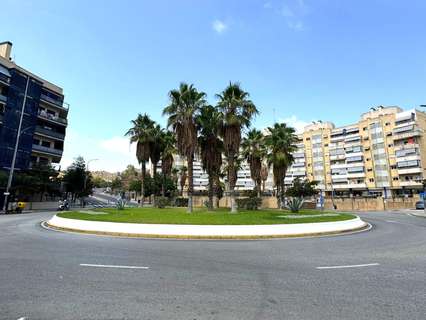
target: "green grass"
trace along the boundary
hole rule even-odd
[[[187,213],[185,208],[167,208],[163,209],[151,208],[128,208],[120,210],[109,208],[93,210],[108,213],[95,215],[76,211],[62,212],[58,214],[59,217],[84,220],[129,223],[168,224],[218,225],[248,225],[310,223],[319,222],[326,222],[348,220],[354,218],[354,215],[340,213],[336,216],[321,216],[298,218],[284,218],[278,216],[295,215],[289,211],[271,210],[273,209],[253,211],[241,210],[236,214],[231,214],[227,208],[219,209],[213,212],[209,212],[204,208],[196,208],[192,214]],[[323,212],[312,210],[301,210],[300,215],[317,215]]]

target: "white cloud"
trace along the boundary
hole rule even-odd
[[[115,153],[123,155],[134,155],[136,150],[136,144],[130,144],[128,138],[116,136],[117,137],[108,138],[110,139],[101,140],[99,145],[103,149],[109,152]]]
[[[286,0],[282,2],[276,3],[268,2],[264,4],[264,8],[269,9],[273,11],[284,18],[289,29],[296,31],[303,31],[305,28],[305,18],[310,12],[310,7],[306,4],[304,0]]]
[[[78,133],[71,129],[68,130],[65,142],[64,154],[61,163],[62,169],[66,169],[74,160],[76,157],[81,156],[86,160],[93,159],[99,159],[90,163],[90,170],[105,170],[111,172],[123,171],[129,164],[139,166],[135,155],[136,145],[134,144],[130,145],[127,137],[115,136],[104,139],[98,139]]]
[[[228,29],[228,25],[224,22],[220,20],[214,20],[212,24],[212,26],[213,30],[220,34],[224,32]]]
[[[304,129],[304,127],[310,124],[311,123],[310,121],[306,121],[299,119],[298,119],[296,115],[292,115],[292,116],[286,118],[280,119],[280,122],[285,122],[287,125],[292,127],[295,128],[296,132],[298,133],[302,133]]]

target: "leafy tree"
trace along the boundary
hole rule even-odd
[[[223,143],[219,137],[219,132],[221,121],[220,114],[217,109],[207,104],[200,109],[200,113],[196,119],[200,134],[198,140],[199,150],[203,169],[208,173],[208,195],[209,199],[208,204],[208,209],[212,210],[214,205],[213,196],[216,193],[214,189],[215,185],[215,179],[220,173],[222,162],[222,157]]]
[[[261,131],[253,129],[248,132],[246,137],[242,141],[242,154],[249,164],[251,177],[255,184],[255,187],[257,191],[257,197],[261,197],[261,187],[262,177],[261,173],[262,167],[262,161],[266,154],[266,150],[264,146],[264,137]]]
[[[84,159],[79,155],[74,161],[67,169],[64,175],[63,180],[65,184],[67,192],[70,192],[72,196],[72,200],[79,198],[85,197],[92,194],[92,190],[93,186],[92,178],[90,172],[86,171],[86,165]]]
[[[96,188],[104,188],[111,187],[111,182],[109,182],[102,178],[98,176],[94,176],[92,180],[93,182],[93,186]]]
[[[301,198],[310,197],[315,195],[318,194],[318,190],[314,189],[318,182],[314,181],[310,181],[305,179],[303,180],[298,179],[300,178],[295,178],[292,185],[286,190],[285,194],[290,197]]]
[[[241,131],[245,128],[249,128],[253,117],[259,112],[253,102],[249,98],[249,93],[243,90],[238,83],[230,83],[222,93],[216,95],[218,102],[218,107],[222,114],[222,126],[221,126],[224,145],[224,149],[228,164],[228,174],[229,188],[231,200],[231,212],[236,212],[237,210],[235,199],[236,172],[235,163],[238,156],[241,140]]]
[[[280,208],[284,208],[284,202],[285,186],[284,181],[287,170],[294,160],[292,154],[297,149],[295,145],[297,141],[294,128],[288,126],[284,123],[275,123],[273,127],[268,127],[268,134],[265,139],[266,144],[269,148],[269,152],[267,156],[269,166],[273,167],[274,180],[277,190],[277,196],[279,200]]]
[[[141,165],[141,194],[144,194],[144,181],[146,174],[146,162],[150,160],[152,144],[154,142],[152,132],[154,129],[154,123],[147,114],[139,114],[137,118],[131,121],[132,127],[126,132],[126,136],[130,136],[130,143],[137,143],[136,156],[138,161]],[[140,206],[142,207],[144,203],[144,197],[141,197]]]
[[[121,177],[116,177],[111,183],[111,189],[114,191],[121,191],[123,189],[123,185],[122,182]]]
[[[177,143],[177,149],[180,155],[186,157],[188,168],[188,212],[193,212],[193,166],[194,154],[197,149],[197,128],[195,120],[200,108],[207,103],[205,100],[206,95],[204,92],[200,92],[191,84],[181,83],[179,89],[171,90],[169,93],[169,105],[164,108],[163,114],[168,116],[168,127],[171,127],[176,135]]]

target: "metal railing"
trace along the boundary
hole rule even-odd
[[[37,133],[39,133],[48,136],[60,139],[60,140],[64,140],[65,136],[65,134],[57,132],[52,130],[46,129],[42,127],[37,125],[35,131]]]
[[[47,153],[59,156],[62,156],[63,150],[56,149],[48,147],[47,147],[40,145],[33,144],[32,148],[33,150]]]

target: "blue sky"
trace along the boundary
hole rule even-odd
[[[274,120],[284,120],[298,127],[312,120],[328,120],[340,125],[356,122],[361,113],[376,105],[398,105],[406,109],[426,103],[426,18],[426,1],[361,0],[357,1],[325,0],[248,0],[244,1],[208,0],[153,1],[13,0],[2,0],[2,26],[0,30],[0,40],[10,40],[14,43],[13,56],[17,63],[63,87],[67,102],[71,105],[63,163],[65,167],[78,155],[100,159],[90,165],[94,169],[119,170],[136,160],[123,134],[129,126],[129,121],[139,113],[147,112],[160,123],[165,124],[165,119],[161,117],[162,108],[167,104],[167,92],[183,81],[193,83],[208,94],[209,102],[214,103],[214,94],[222,90],[229,81],[240,81],[262,113],[255,121],[257,128],[271,125]]]

